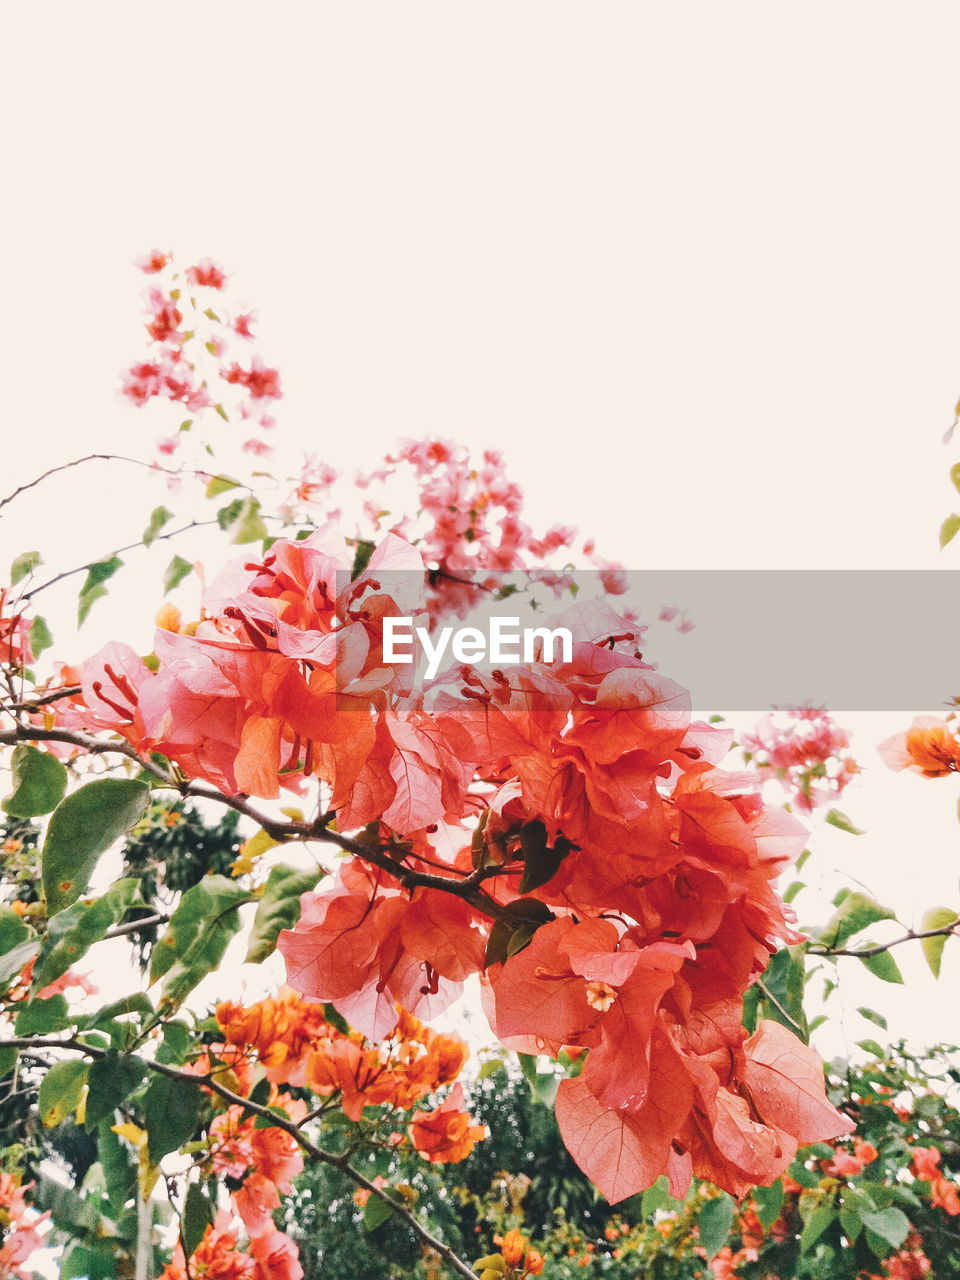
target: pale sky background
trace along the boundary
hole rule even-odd
[[[537,525],[573,521],[630,568],[948,568],[960,554],[936,551],[938,523],[960,500],[946,476],[959,451],[940,444],[960,386],[956,59],[960,12],[952,3],[547,3],[169,4],[101,3],[8,7],[0,93],[5,101],[4,410],[3,493],[52,465],[92,450],[150,455],[154,437],[176,429],[177,411],[134,411],[118,399],[119,370],[142,355],[141,276],[129,264],[146,249],[174,249],[181,263],[211,255],[232,273],[231,295],[257,309],[258,350],[282,369],[281,435],[293,452],[317,452],[346,471],[372,466],[399,436],[443,433],[475,448],[504,448]],[[807,871],[832,893],[840,866],[914,922],[925,905],[957,901],[956,786],[884,772],[872,747],[906,719],[847,716],[866,775],[842,803],[867,836],[824,831]],[[50,565],[77,563],[137,537],[163,490],[137,473],[97,467],[60,477],[23,499],[0,520],[1,556],[38,546]],[[957,946],[937,987],[911,948],[898,951],[908,985],[890,988],[845,962],[844,1003],[875,1005],[917,1043],[960,1036],[951,998],[960,972]],[[112,635],[140,644],[148,637],[166,546],[116,585],[76,642],[78,658]],[[852,1014],[816,1041],[827,1055],[877,1031]],[[877,641],[896,657],[897,618]],[[73,609],[72,593],[48,612],[54,622]]]

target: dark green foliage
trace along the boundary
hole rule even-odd
[[[240,815],[228,809],[216,825],[208,825],[195,807],[179,801],[172,804],[154,799],[149,807],[142,827],[125,845],[123,875],[140,877],[142,896],[148,907],[132,909],[127,919],[152,915],[169,904],[171,894],[183,892],[197,883],[209,872],[230,876],[230,866],[238,857],[243,838],[237,830]],[[136,934],[141,963],[146,967],[158,930],[152,927]]]

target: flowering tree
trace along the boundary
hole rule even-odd
[[[315,457],[285,486],[263,472],[282,388],[278,371],[240,348],[254,341],[252,314],[229,310],[224,271],[207,260],[180,272],[165,252],[146,255],[149,357],[128,369],[122,390],[136,406],[167,400],[185,417],[148,460],[92,455],[65,465],[149,466],[168,485],[167,502],[191,501],[198,482],[213,514],[181,521],[166,504],[154,508],[140,541],[44,579],[36,552],[18,555],[0,599],[3,743],[10,751],[8,854],[16,888],[0,909],[0,978],[6,985],[1,1068],[32,1098],[43,1127],[73,1122],[95,1137],[101,1182],[51,1209],[74,1240],[62,1275],[298,1277],[296,1246],[273,1218],[306,1161],[343,1172],[367,1198],[365,1214],[401,1217],[447,1274],[477,1274],[426,1222],[392,1172],[410,1152],[435,1165],[463,1160],[485,1133],[464,1108],[462,1043],[427,1026],[479,975],[491,1028],[506,1049],[557,1061],[555,1117],[571,1155],[611,1204],[646,1191],[662,1177],[678,1200],[700,1179],[738,1199],[785,1176],[801,1147],[842,1137],[854,1122],[828,1099],[800,1005],[805,957],[855,954],[881,968],[890,950],[847,945],[886,910],[853,892],[812,944],[777,890],[778,877],[803,854],[805,827],[760,795],[765,772],[787,770],[803,810],[840,791],[855,767],[822,716],[792,755],[765,727],[749,744],[759,767],[727,769],[731,731],[691,719],[691,695],[643,659],[640,619],[613,603],[626,587],[624,572],[563,525],[537,535],[523,519],[523,498],[494,452],[477,461],[445,440],[408,441],[355,484],[365,496],[356,531],[345,537],[332,518],[337,475]],[[198,617],[163,604],[151,653],[142,655],[118,638],[84,661],[36,665],[52,640],[36,600],[78,573],[81,624],[135,547],[184,536],[207,524],[245,551],[206,584]],[[389,640],[392,620],[419,616],[428,636],[484,601],[510,599],[519,580],[559,605],[570,648],[487,669],[459,658],[424,685]],[[136,874],[102,885],[101,861],[116,844],[180,821],[188,803],[234,811],[252,830],[236,860],[189,885],[167,910],[151,910]],[[281,952],[288,985],[269,1000],[196,1009],[193,994],[243,932],[252,963]],[[148,981],[100,1007],[74,966],[106,940],[156,931]],[[544,1256],[527,1238],[511,1234],[476,1266],[484,1277],[540,1273]],[[571,604],[574,554],[597,571],[598,596]],[[406,478],[417,492],[408,517],[390,517],[383,493]],[[199,567],[178,552],[163,575],[169,592]],[[8,1268],[20,1266],[36,1226],[26,1223]],[[907,1239],[899,1221],[877,1237],[894,1248]]]

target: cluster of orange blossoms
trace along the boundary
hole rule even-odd
[[[215,1012],[224,1040],[207,1045],[192,1065],[193,1072],[247,1097],[261,1074],[270,1084],[269,1104],[297,1125],[307,1116],[307,1104],[282,1087],[308,1088],[322,1098],[333,1098],[350,1119],[359,1120],[365,1107],[383,1107],[410,1112],[423,1098],[455,1080],[467,1058],[467,1047],[458,1037],[435,1034],[403,1010],[396,1010],[397,1023],[389,1039],[370,1045],[359,1032],[343,1032],[326,1020],[321,1004],[304,1000],[288,988],[250,1006],[224,1001]],[[303,1154],[294,1137],[282,1127],[259,1124],[240,1104],[230,1104],[210,1124],[210,1165],[212,1173],[241,1181],[231,1200],[250,1240],[248,1251],[241,1249],[228,1216],[208,1229],[192,1260],[192,1272],[248,1280],[299,1280],[302,1272],[294,1243],[274,1226],[273,1214],[303,1167]],[[446,1101],[433,1111],[415,1113],[406,1131],[411,1145],[430,1161],[446,1162],[464,1159],[487,1131],[462,1111],[463,1091],[458,1084]],[[181,1250],[165,1270],[163,1280],[182,1280],[186,1273]],[[405,1141],[397,1132],[389,1138],[393,1146]]]

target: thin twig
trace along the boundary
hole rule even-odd
[[[151,927],[168,922],[170,917],[165,914],[159,913],[115,926],[107,931],[103,936],[104,940],[116,938],[132,934]]]
[[[169,786],[179,789],[176,781],[151,759],[142,757],[132,746],[122,740],[104,740],[91,737],[85,734],[59,729],[46,729],[29,725],[21,725],[13,730],[0,732],[0,745],[13,745],[25,741],[54,741],[76,746],[92,754],[121,754],[137,763],[145,770]]]
[[[872,957],[888,951],[893,947],[909,941],[938,937],[960,936],[960,921],[938,929],[920,932],[911,930],[890,942],[860,949],[852,948],[812,947],[808,949],[807,954],[831,957],[836,956]]]
[[[111,551],[91,561],[58,574],[29,591],[23,592],[18,603],[25,603],[41,592],[71,576],[87,571],[97,564],[146,545],[142,539]],[[196,528],[215,525],[219,522],[215,519],[206,521],[193,521],[173,531],[158,534],[154,537],[153,542],[168,540]]]
[[[12,502],[22,493],[39,485],[42,481],[55,474],[96,460],[125,463],[175,477],[192,476],[207,479],[218,478],[218,473],[195,469],[165,467],[158,463],[121,455],[94,453],[49,469],[35,479],[19,487],[0,501],[0,510]],[[253,494],[253,488],[240,482],[234,482],[236,488],[242,488]]]
[[[27,702],[0,704],[0,709],[13,713],[30,713],[42,710],[43,707],[64,698],[73,696],[81,692],[81,686],[77,685],[57,689]]]

